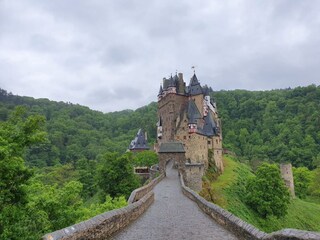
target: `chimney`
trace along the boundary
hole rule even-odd
[[[185,92],[185,83],[183,79],[183,73],[178,73],[179,82],[178,85],[179,92],[180,94],[184,94]]]

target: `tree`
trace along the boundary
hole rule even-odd
[[[134,174],[133,170],[132,159],[132,153],[127,153],[121,156],[114,153],[106,153],[102,158],[100,163],[98,167],[98,184],[103,192],[103,199],[105,199],[105,196],[109,194],[112,197],[117,197],[123,195],[127,198],[130,194],[135,188],[139,187],[139,182],[138,177]]]
[[[314,170],[313,171],[313,175],[310,186],[310,194],[314,196],[320,197],[320,167],[319,167]]]
[[[28,215],[27,199],[25,189],[28,181],[32,175],[32,171],[25,166],[24,160],[22,157],[24,149],[36,143],[44,141],[46,136],[42,129],[44,122],[44,118],[39,116],[30,116],[24,119],[25,111],[23,108],[17,108],[13,113],[7,122],[0,122],[0,239],[17,239],[17,233],[28,233],[34,225],[30,224],[30,219],[35,218],[42,218],[40,212],[38,217],[36,211],[28,211],[33,213]]]
[[[247,181],[246,190],[245,202],[262,217],[265,218],[268,216],[273,215],[279,217],[286,215],[289,202],[290,202],[290,196],[289,192],[284,183],[281,177],[280,171],[277,165],[264,163],[257,169],[256,176]]]
[[[312,174],[310,170],[307,169],[309,168],[304,167],[301,167],[297,168],[293,168],[294,183],[295,189],[295,193],[298,197],[302,199],[305,198],[308,192],[308,187],[309,189],[312,177]]]
[[[150,167],[155,164],[158,163],[158,156],[155,152],[151,151],[143,151],[135,154],[133,158],[133,162],[134,166],[145,166]]]
[[[32,173],[25,165],[24,159],[22,158],[23,150],[27,147],[39,142],[44,141],[46,136],[42,129],[44,122],[44,118],[40,116],[31,116],[25,119],[23,117],[25,113],[25,109],[21,108],[16,108],[8,122],[0,122],[0,212],[3,207],[7,205],[24,203],[25,197],[24,185],[26,184]]]

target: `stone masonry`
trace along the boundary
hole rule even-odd
[[[283,180],[284,178],[285,183],[289,190],[292,197],[295,197],[294,182],[293,174],[292,170],[292,166],[291,163],[286,163],[288,164],[280,164],[280,169]]]

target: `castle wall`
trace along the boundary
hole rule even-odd
[[[197,192],[200,192],[202,189],[202,177],[204,173],[204,164],[200,163],[192,164],[186,163],[185,165],[184,178],[186,185],[193,190]]]
[[[212,145],[213,155],[216,167],[220,170],[219,171],[223,172],[224,169],[222,155],[223,155],[222,142],[221,137],[219,136],[216,136],[212,137]]]
[[[205,167],[206,170],[208,166],[208,138],[209,137],[194,133],[189,134],[188,129],[188,122],[186,116],[184,115],[180,125],[177,129],[176,132],[175,136],[175,140],[183,143],[186,153],[185,152],[186,160],[187,162],[194,163],[203,163]]]
[[[162,138],[157,142],[161,143],[164,142],[173,141],[174,139],[175,132],[176,126],[176,120],[179,114],[186,103],[186,96],[174,94],[168,94],[160,100],[158,103],[158,115],[161,116],[162,120]]]
[[[216,111],[212,106],[210,111],[203,94],[193,95],[184,94],[185,85],[182,74],[179,74],[177,85],[177,89],[178,93],[173,93],[176,91],[171,91],[165,90],[158,100],[158,116],[161,116],[162,124],[162,137],[158,140],[158,144],[175,141],[182,142],[185,152],[185,157],[181,158],[184,162],[178,165],[182,171],[185,171],[184,163],[197,164],[203,164],[205,171],[208,167],[209,163],[209,148],[212,152],[212,159],[220,172],[224,170],[222,158],[222,142],[221,131],[220,136],[210,137],[197,133],[197,127],[200,129],[204,129],[205,121],[203,118],[205,114],[211,114],[217,125],[221,130],[220,120]],[[189,131],[189,121],[186,113],[189,109],[186,109],[189,100],[193,100],[202,117],[197,117],[197,122]],[[162,156],[166,159],[160,162],[160,168],[165,170],[165,162],[172,156]],[[191,171],[189,175],[190,179],[194,178],[194,171]],[[199,179],[203,176],[198,174]],[[163,89],[167,89],[165,85]],[[207,100],[210,101],[209,97]]]

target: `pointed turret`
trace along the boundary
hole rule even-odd
[[[190,80],[190,82],[189,86],[193,86],[199,84],[200,84],[195,73],[194,74]]]
[[[132,151],[139,151],[148,150],[150,149],[147,143],[146,136],[144,133],[145,132],[141,129],[140,128],[134,140],[132,140],[129,146],[129,150]]]
[[[203,93],[201,86],[197,78],[195,72],[193,76],[190,80],[190,82],[188,88],[188,93],[191,95],[198,95]]]

